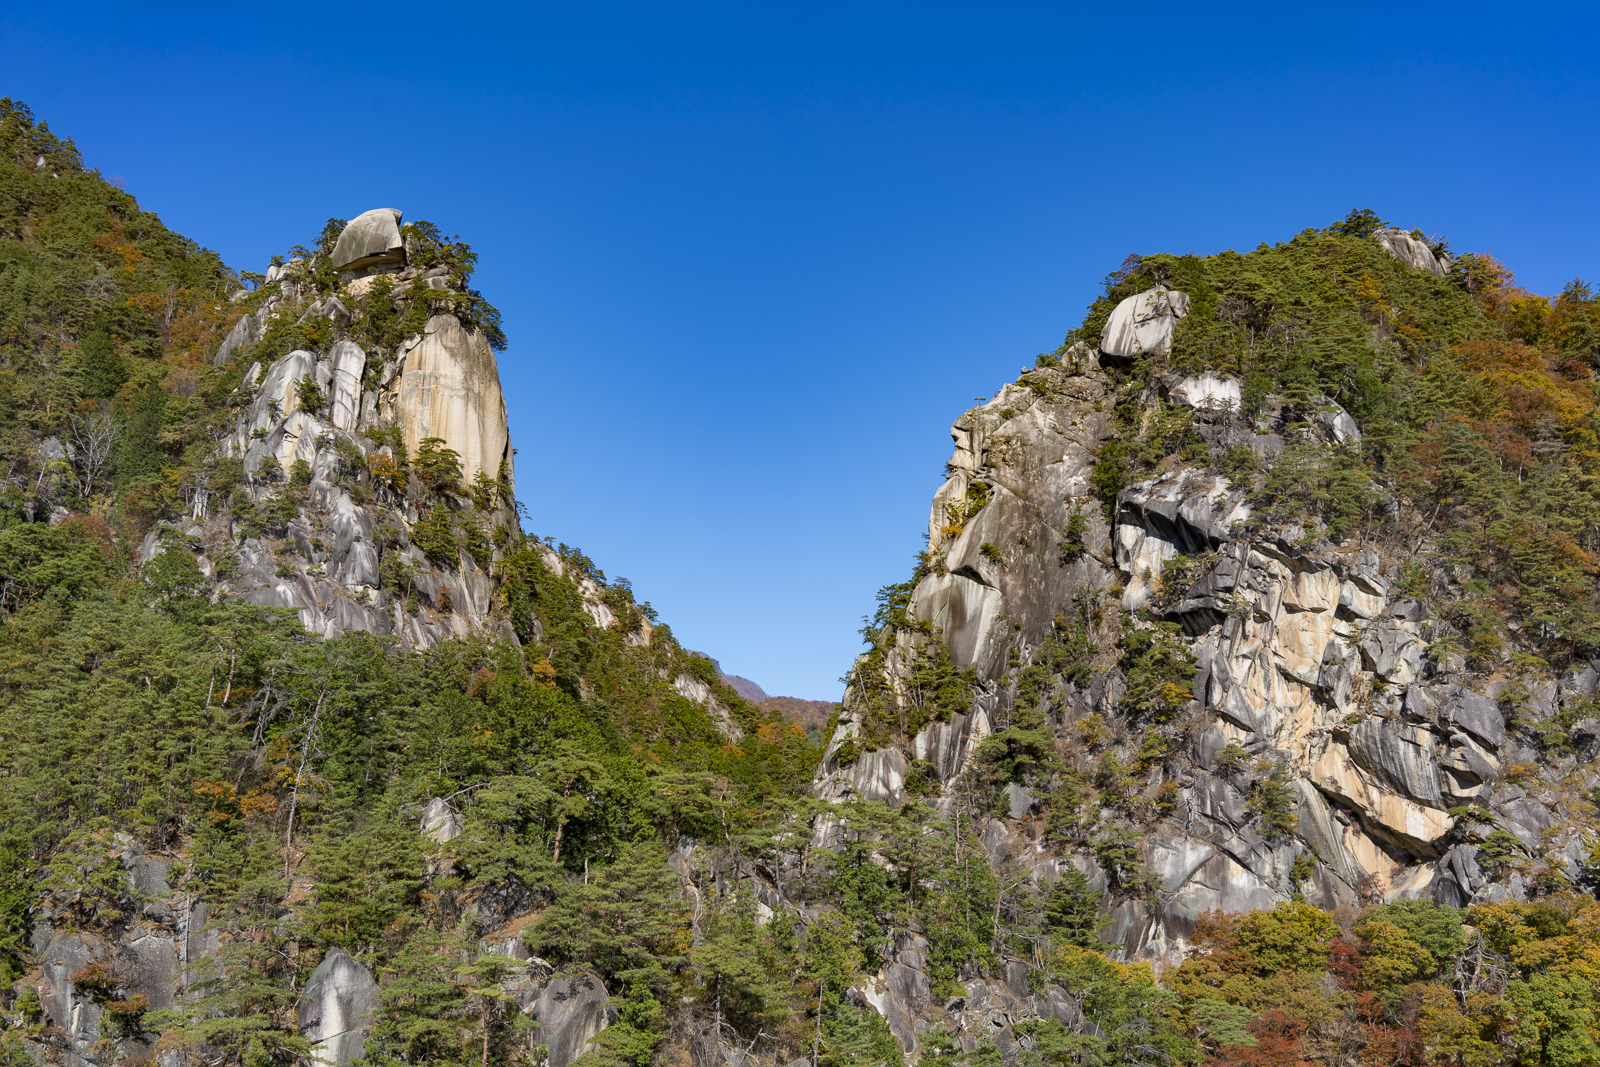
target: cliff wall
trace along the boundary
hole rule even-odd
[[[1472,565],[1441,566],[1448,528],[1426,522],[1451,505],[1361,467],[1363,428],[1327,387],[1293,396],[1262,389],[1262,376],[1194,356],[1195,347],[1174,351],[1200,298],[1168,283],[1186,267],[1202,288],[1208,318],[1247,311],[1193,263],[1166,257],[1114,277],[1082,333],[954,422],[946,480],[932,498],[925,550],[910,581],[884,590],[874,646],[858,660],[812,792],[820,798],[904,804],[928,795],[943,815],[972,820],[993,872],[1048,893],[1071,865],[1105,894],[1100,934],[1124,958],[1170,967],[1185,959],[1190,930],[1205,911],[1242,912],[1300,898],[1328,910],[1418,898],[1448,905],[1523,900],[1552,886],[1592,883],[1595,680],[1590,639],[1560,640],[1553,622],[1538,633],[1510,613],[1503,646],[1464,656],[1462,602],[1474,594]],[[1398,279],[1477,322],[1449,261],[1409,234],[1384,229],[1356,244],[1310,232],[1295,241]],[[945,1013],[929,1007],[916,936],[903,959],[891,952],[875,987],[908,1052]],[[1326,473],[1342,465],[1365,472],[1354,520],[1338,526]],[[1415,366],[1427,357],[1397,353],[1392,307],[1364,317],[1365,339]],[[1278,474],[1298,463],[1294,478],[1321,484],[1322,497],[1288,508]],[[974,977],[978,999],[1018,995]],[[1017,1018],[1052,1009],[1030,994]],[[1304,310],[1291,343],[1312,343]],[[1508,844],[1538,862],[1506,864]],[[1548,741],[1570,727],[1572,743]]]

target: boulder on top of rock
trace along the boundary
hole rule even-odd
[[[404,263],[404,246],[400,231],[402,212],[396,209],[381,208],[366,211],[349,222],[341,232],[332,254],[332,265],[338,271],[352,271],[390,264]]]
[[[1440,276],[1446,274],[1450,267],[1449,256],[1437,257],[1429,246],[1413,232],[1408,232],[1395,227],[1388,227],[1377,231],[1374,235],[1389,254],[1406,265]]]
[[[1170,348],[1176,322],[1187,313],[1190,301],[1188,294],[1158,285],[1154,288],[1124,299],[1113,311],[1105,326],[1100,343],[1100,352],[1113,357],[1128,358],[1143,354],[1162,354]]]

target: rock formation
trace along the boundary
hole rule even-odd
[[[305,627],[328,636],[352,629],[398,636],[408,647],[428,647],[449,636],[488,628],[515,639],[494,606],[492,570],[509,532],[518,530],[511,448],[495,355],[483,330],[467,327],[448,307],[463,294],[464,274],[447,264],[429,265],[427,247],[413,240],[417,263],[408,261],[398,210],[379,209],[359,215],[340,231],[329,258],[340,279],[333,287],[303,259],[274,265],[217,352],[215,363],[241,366],[238,413],[225,449],[242,463],[244,510],[272,511],[277,520],[255,524],[229,520],[199,492],[190,523],[153,529],[141,549],[144,560],[159,554],[165,537],[198,538],[203,545],[202,567],[220,578],[219,595],[268,606],[296,608]],[[438,508],[448,508],[466,535],[455,550],[422,551],[410,540],[416,524]],[[432,492],[402,466],[427,448],[453,453],[460,472],[453,489]],[[277,354],[262,349],[292,324],[319,342]],[[374,346],[375,321],[415,322],[416,332]],[[404,581],[384,584],[385,566]]]
[[[1405,231],[1397,228],[1387,227],[1376,232],[1374,236],[1387,251],[1399,261],[1415,268],[1440,276],[1448,273],[1451,265],[1449,255],[1436,255],[1423,238],[1420,231]]]
[[[308,978],[299,1008],[301,1034],[315,1042],[314,1055],[320,1061],[345,1067],[362,1056],[367,1026],[378,1004],[378,985],[369,972],[342,948],[333,948]]]
[[[1143,833],[1142,863],[1153,893],[1117,892],[1119,876],[1087,849],[1048,845],[1035,794],[1013,781],[1000,811],[975,815],[994,870],[1022,870],[1044,890],[1072,863],[1111,896],[1103,932],[1125,958],[1169,965],[1182,961],[1188,932],[1201,912],[1261,909],[1299,893],[1323,908],[1423,898],[1454,905],[1523,897],[1521,874],[1488,875],[1458,828],[1465,811],[1563,859],[1565,877],[1576,883],[1589,844],[1569,818],[1569,802],[1547,789],[1536,795],[1506,780],[1506,767],[1540,757],[1506,728],[1505,702],[1516,688],[1497,680],[1477,690],[1456,675],[1460,661],[1427,653],[1447,630],[1401,582],[1405,553],[1305,537],[1306,530],[1253,523],[1251,483],[1181,462],[1120,488],[1106,513],[1092,486],[1098,458],[1119,433],[1112,414],[1119,403],[1146,421],[1177,408],[1213,456],[1241,449],[1263,468],[1290,447],[1353,445],[1362,437],[1353,418],[1329,398],[1297,412],[1281,398],[1268,397],[1254,417],[1241,419],[1242,382],[1215,372],[1117,378],[1132,357],[1163,356],[1191,302],[1185,293],[1158,285],[1117,303],[1096,346],[1071,345],[954,422],[947,480],[932,498],[926,554],[878,680],[859,662],[813,790],[818,797],[905,803],[914,773],[935,777],[940,811],[951,812],[984,765],[983,744],[1013,723],[1025,670],[1050,661],[1052,643],[1073,626],[1097,647],[1092,670],[1052,674],[1041,703],[1061,748],[1087,760],[1084,742],[1133,763],[1153,724],[1129,705],[1129,682],[1111,647],[1131,631],[1169,623],[1193,671],[1192,698],[1181,711],[1192,748],[1164,778],[1163,814],[1142,832],[1108,807],[1097,814],[1099,833]],[[1013,1019],[1067,1010],[1019,980],[974,980],[963,1005],[930,1005],[920,938],[899,937],[874,985],[860,991],[912,1052],[920,1029],[956,1012],[972,1034],[1008,1028]],[[867,689],[882,684],[904,708],[912,671],[927,668],[935,642],[974,682],[969,705],[899,737],[875,715]],[[1257,817],[1252,781],[1269,764],[1281,765],[1292,800],[1293,833],[1265,833]],[[1544,688],[1515,698],[1544,708],[1581,707],[1596,690],[1596,672],[1578,665]],[[1438,276],[1448,268],[1415,237],[1388,229],[1376,238],[1401,263]]]
[[[1144,354],[1155,355],[1163,353],[1170,347],[1176,323],[1187,313],[1189,302],[1188,294],[1158,286],[1125,299],[1117,305],[1108,322],[1100,344],[1100,352],[1111,357],[1126,358]]]
[[[382,208],[366,211],[349,222],[340,234],[331,254],[332,267],[341,272],[360,271],[382,266],[403,265],[405,261],[404,244],[400,231],[401,212],[395,209]]]
[[[390,389],[379,394],[379,415],[402,427],[407,448],[413,455],[425,438],[439,438],[460,456],[465,480],[469,483],[481,473],[492,480],[503,475],[511,485],[511,448],[495,358],[482,334],[466,332],[452,315],[431,316],[421,337],[401,346],[401,368]]]

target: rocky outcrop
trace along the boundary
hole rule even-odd
[[[444,798],[434,797],[424,806],[421,818],[420,828],[423,833],[437,843],[444,844],[458,837],[464,828],[459,815]]]
[[[396,637],[407,647],[424,648],[448,637],[488,630],[516,640],[495,602],[495,568],[507,536],[486,544],[495,530],[517,531],[512,452],[495,356],[482,331],[465,328],[454,314],[437,314],[417,320],[422,330],[389,350],[374,348],[356,326],[372,309],[376,281],[387,277],[396,311],[454,284],[444,268],[408,265],[397,211],[378,208],[347,223],[330,257],[342,281],[330,292],[299,258],[271,267],[248,312],[218,350],[217,362],[249,358],[269,323],[279,319],[320,324],[335,335],[325,347],[297,349],[250,366],[241,377],[239,408],[223,451],[241,462],[245,484],[234,489],[226,510],[210,506],[208,489],[198,490],[191,524],[158,526],[143,545],[143,560],[153,558],[168,536],[202,544],[201,569],[218,580],[218,595],[265,606],[295,608],[307,628],[329,637],[352,629]],[[433,496],[413,478],[374,477],[374,466],[394,470],[400,458],[391,440],[413,459],[429,437],[458,454],[463,484]],[[426,554],[410,542],[413,528],[437,506],[459,514],[479,531],[476,554],[464,539],[456,555]]]
[[[503,473],[510,479],[511,451],[505,407],[494,354],[481,333],[468,333],[451,314],[431,317],[423,334],[400,349],[398,374],[391,388],[380,395],[379,415],[403,430],[407,448],[413,455],[424,438],[439,438],[460,456],[465,479],[470,483],[480,473],[493,480]]]
[[[404,260],[404,242],[400,233],[401,212],[395,209],[381,208],[364,212],[346,224],[335,244],[331,257],[333,268],[340,271],[357,271],[382,266],[403,264]]]
[[[1126,298],[1117,305],[1106,324],[1099,349],[1105,355],[1121,359],[1142,355],[1159,355],[1169,350],[1177,321],[1187,313],[1189,305],[1188,294],[1158,285],[1151,289]]]
[[[1190,411],[1192,429],[1216,454],[1243,445],[1269,461],[1295,437],[1334,446],[1360,441],[1354,420],[1330,400],[1300,412],[1271,397],[1250,421],[1239,418],[1240,382],[1223,376],[1177,376],[1118,387],[1100,366],[1164,349],[1188,302],[1181,293],[1152,289],[1121,302],[1108,323],[1096,360],[1073,348],[955,421],[947,481],[934,495],[929,522],[929,563],[909,598],[908,615],[931,624],[954,666],[974,672],[971,706],[888,744],[872,733],[857,689],[849,689],[812,791],[820,797],[905,802],[909,775],[935,773],[946,806],[984,739],[1009,723],[1019,675],[1047,644],[1057,617],[1099,619],[1089,684],[1056,679],[1046,699],[1052,728],[1066,745],[1091,714],[1107,724],[1107,750],[1132,764],[1145,735],[1165,729],[1187,750],[1142,784],[1147,802],[1165,785],[1171,811],[1140,827],[1105,808],[1097,825],[1141,834],[1144,871],[1160,888],[1152,899],[1127,894],[1108,902],[1106,931],[1126,957],[1176,962],[1195,919],[1202,911],[1264,908],[1299,891],[1321,906],[1416,897],[1455,903],[1518,897],[1521,876],[1490,876],[1461,843],[1463,806],[1529,844],[1553,841],[1581,856],[1583,845],[1552,795],[1531,796],[1503,779],[1509,764],[1532,755],[1512,740],[1495,690],[1475,690],[1427,655],[1443,625],[1399,587],[1404,559],[1353,543],[1310,545],[1301,529],[1264,526],[1251,511],[1250,484],[1180,461],[1120,490],[1108,521],[1088,482],[1097,452],[1111,437],[1110,411],[1131,395],[1150,408],[1159,400]],[[1123,703],[1127,688],[1113,643],[1120,629],[1172,623],[1196,673],[1182,732],[1139,719]],[[1063,862],[1075,862],[1103,889],[1116,886],[1087,853],[1055,855],[1028,834],[1038,792],[1013,781],[980,833],[994,865],[1019,864],[1045,889]],[[1250,802],[1253,784],[1276,765],[1288,777],[1297,829],[1268,836]],[[886,973],[876,990],[862,991],[902,1036],[920,1001]],[[885,656],[885,674],[901,678],[917,661],[926,638],[902,633]],[[1534,695],[1550,709],[1595,691],[1592,672]]]
[[[261,324],[254,314],[246,313],[238,320],[225,337],[214,358],[214,365],[220,366],[224,364],[238,351],[260,340],[261,334]]]
[[[1438,276],[1443,276],[1449,272],[1451,264],[1448,255],[1437,256],[1417,231],[1408,232],[1395,227],[1386,227],[1375,232],[1374,236],[1390,255],[1402,263]]]
[[[590,972],[572,976],[558,977],[543,988],[528,1014],[539,1024],[538,1041],[546,1047],[549,1067],[566,1067],[585,1052],[596,1035],[619,1019],[616,1010],[610,1005],[607,991],[599,977]]]
[[[319,1061],[343,1067],[362,1057],[367,1028],[378,1005],[378,985],[369,972],[342,948],[332,948],[308,978],[299,1006],[301,1035],[315,1042],[314,1055]]]

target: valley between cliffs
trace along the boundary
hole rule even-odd
[[[1600,550],[1600,301],[1579,281],[1551,299],[1526,292],[1503,265],[1363,212],[1244,254],[1130,256],[1063,342],[952,424],[953,448],[908,577],[881,590],[843,698],[818,730],[818,708],[727,675],[578,548],[541,538],[538,476],[517,475],[496,359],[506,342],[466,242],[390,207],[336,220],[256,273],[230,268],[107,183],[20,103],[0,100],[4,488],[0,529],[0,1055],[8,1065],[528,1064],[532,1067],[842,1067],[846,1064],[1575,1064],[1600,1062],[1600,863],[1597,554]]]

